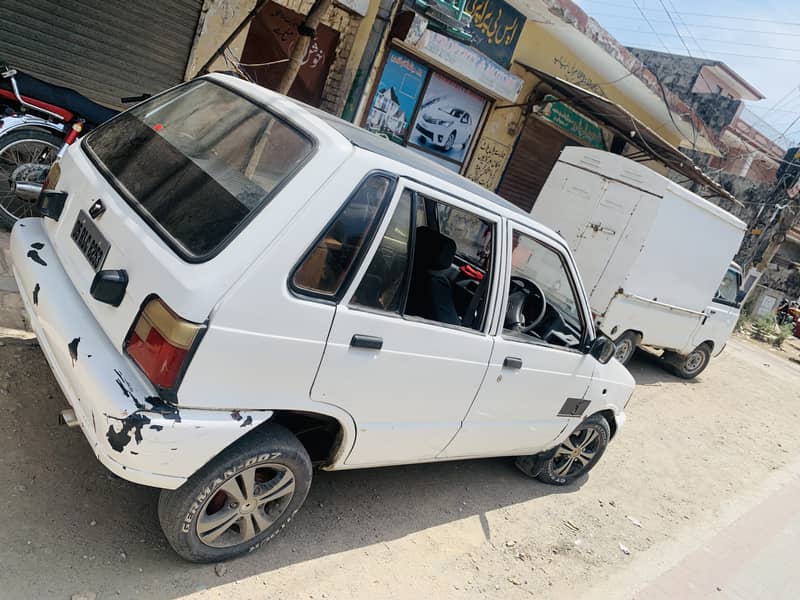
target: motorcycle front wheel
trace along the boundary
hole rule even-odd
[[[0,133],[0,224],[10,228],[19,219],[38,215],[36,203],[18,198],[12,190],[12,176],[19,167],[26,164],[50,165],[55,159],[63,140],[55,135],[39,129],[25,128],[12,131],[4,135]]]

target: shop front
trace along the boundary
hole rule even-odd
[[[360,120],[361,126],[396,143],[406,146],[456,172],[465,172],[487,117],[497,102],[516,102],[522,86],[522,80],[493,58],[509,61],[524,24],[524,16],[502,2],[478,2],[474,0],[469,4],[476,5],[469,31],[471,47],[442,32],[444,16],[415,10],[403,10],[397,15]],[[492,13],[496,21],[480,17],[489,5],[509,8],[506,12],[499,10]]]

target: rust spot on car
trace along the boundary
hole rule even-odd
[[[239,410],[233,410],[230,414],[232,419],[236,421],[241,421],[243,417],[242,416]]]
[[[141,431],[143,427],[151,422],[149,418],[137,411],[124,419],[107,415],[107,418],[116,420],[122,423],[122,428],[118,431],[115,429],[113,424],[109,426],[106,436],[111,447],[116,451],[121,453],[130,442],[132,433],[137,445],[143,440]]]
[[[38,242],[31,244],[31,248],[35,249],[36,250],[41,250],[45,247],[44,243]]]
[[[27,256],[36,263],[47,267],[47,263],[39,255],[37,251],[32,249],[28,251]]]
[[[148,396],[141,402],[134,393],[132,386],[120,371],[115,368],[114,372],[117,376],[115,380],[118,386],[126,397],[132,400],[138,411],[157,413],[165,419],[174,421],[177,423],[181,422],[180,412],[176,406],[167,403],[157,396]]]
[[[163,430],[163,426],[155,424],[151,424],[149,427],[149,429],[156,431],[161,431]]]
[[[241,427],[246,427],[252,425],[253,421],[252,416],[248,415],[240,426]]]
[[[72,362],[73,368],[78,359],[78,346],[80,342],[81,338],[77,337],[72,340],[68,345],[69,352]]]
[[[33,304],[38,307],[39,296],[40,290],[40,284],[36,283],[34,288],[32,292]]]

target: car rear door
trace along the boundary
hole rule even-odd
[[[487,333],[488,318],[478,331],[467,326],[450,325],[406,314],[404,308],[413,259],[415,225],[425,217],[425,210],[417,207],[418,193],[441,204],[436,205],[459,209],[488,225],[493,233],[491,255],[496,256],[501,219],[492,213],[415,183],[401,180],[383,222],[351,288],[338,304],[322,362],[312,390],[312,400],[334,404],[349,412],[355,422],[357,433],[355,445],[344,463],[350,467],[421,461],[435,458],[457,432],[482,382],[489,361],[493,340]],[[490,271],[491,285],[484,290],[488,299],[497,291],[498,275]]]

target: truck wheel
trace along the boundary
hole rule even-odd
[[[601,458],[610,440],[610,427],[603,415],[595,414],[583,421],[561,445],[547,453],[539,471],[535,476],[541,481],[553,485],[567,485],[593,468]]]
[[[311,484],[312,466],[306,450],[292,433],[279,425],[268,425],[249,435],[221,453],[191,477],[178,490],[162,490],[158,506],[159,521],[169,543],[180,556],[191,562],[218,562],[252,551],[279,533],[303,504]]]
[[[632,331],[626,331],[614,342],[616,347],[615,358],[624,365],[627,364],[635,353],[636,347],[641,343],[642,335]]]
[[[685,356],[669,351],[665,352],[663,357],[672,372],[681,378],[689,380],[694,378],[702,372],[709,364],[711,357],[711,350],[708,344],[704,343]]]

